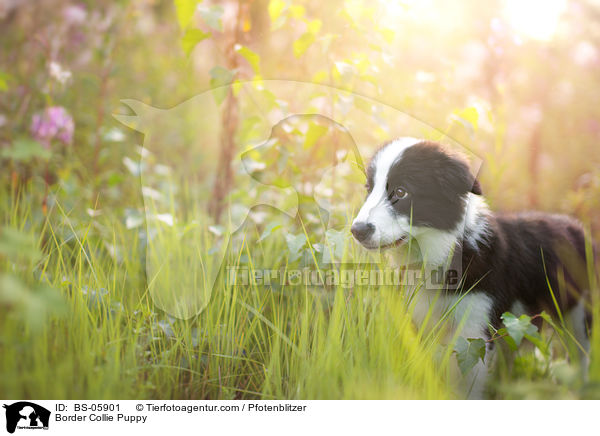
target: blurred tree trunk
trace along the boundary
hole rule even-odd
[[[232,87],[229,87],[227,96],[222,105],[221,124],[220,153],[216,170],[212,194],[209,204],[209,212],[217,224],[220,222],[225,205],[225,198],[231,189],[233,182],[233,174],[232,163],[235,153],[235,135],[239,121],[238,106],[238,100],[233,92]],[[225,52],[225,61],[227,69],[234,72],[237,77],[238,59],[235,49],[235,45],[241,42],[241,30],[243,14],[247,11],[248,4],[243,0],[235,1],[236,17],[230,25],[224,22]]]
[[[223,104],[221,119],[220,153],[214,181],[212,194],[209,206],[209,212],[214,219],[216,223],[220,222],[221,217],[224,207],[224,200],[231,188],[233,177],[232,162],[235,151],[235,134],[238,121],[238,104],[237,99],[230,88]]]

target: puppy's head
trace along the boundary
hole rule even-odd
[[[385,248],[403,244],[411,237],[418,238],[429,233],[455,234],[463,221],[468,193],[481,194],[479,183],[470,173],[466,159],[445,149],[436,143],[409,138],[401,138],[385,144],[373,157],[367,169],[367,197],[352,225],[351,230],[356,240],[368,249]]]

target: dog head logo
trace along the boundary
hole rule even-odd
[[[8,405],[4,405],[6,417],[6,430],[10,433],[14,433],[16,429],[48,429],[50,416],[51,412],[45,408],[34,403],[25,401],[21,401]]]

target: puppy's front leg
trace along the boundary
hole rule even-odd
[[[458,334],[466,339],[473,338],[481,338],[485,340],[489,338],[488,331],[489,315],[493,305],[492,300],[486,293],[474,291],[459,297],[460,299],[456,306],[454,313],[454,321],[459,331]],[[482,399],[484,395],[487,378],[493,364],[494,358],[494,348],[493,343],[489,342],[486,345],[486,352],[483,363],[481,359],[464,378],[463,382],[468,399]]]

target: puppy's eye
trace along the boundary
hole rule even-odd
[[[396,198],[401,199],[403,199],[407,197],[408,196],[408,192],[403,188],[402,187],[398,187],[394,192]]]

